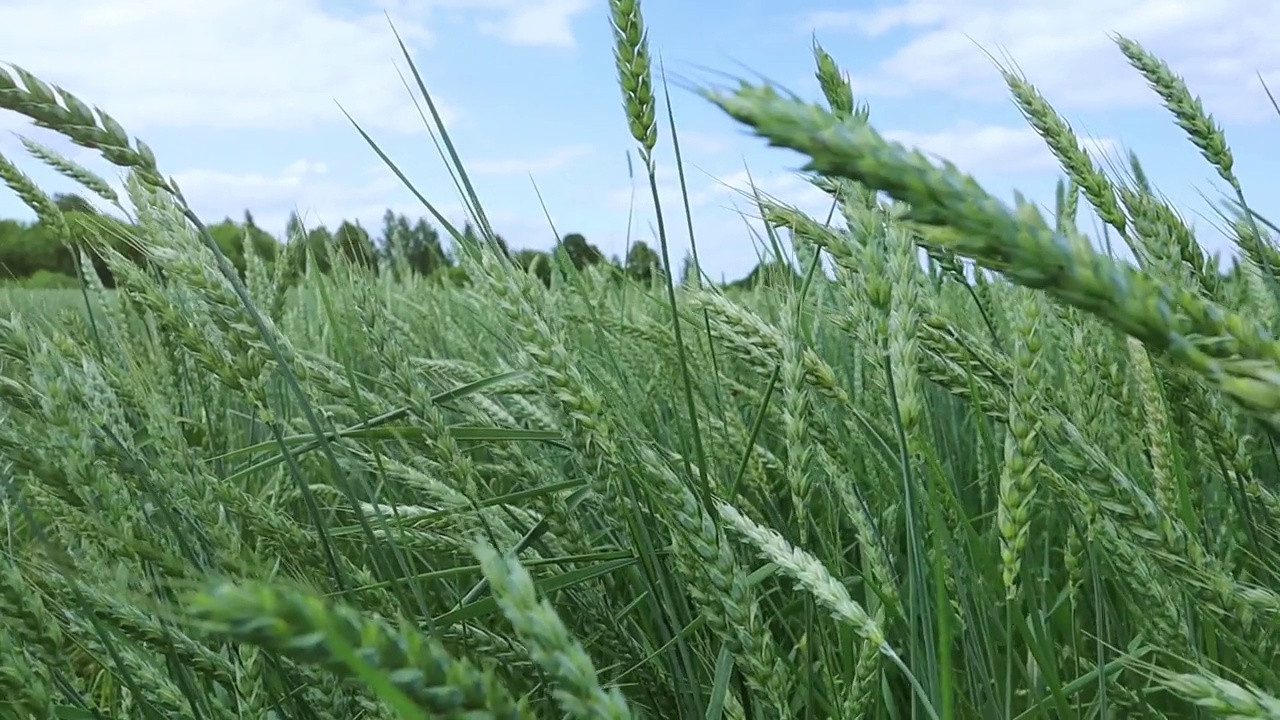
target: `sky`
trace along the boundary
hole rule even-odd
[[[415,217],[429,215],[360,136],[344,109],[454,222],[464,219],[458,194],[428,130],[391,25],[400,33],[436,102],[495,229],[514,247],[550,248],[558,235],[579,231],[609,255],[623,255],[629,241],[657,242],[649,192],[643,177],[628,175],[628,153],[635,154],[617,86],[607,0],[0,0],[0,62],[15,64],[105,110],[156,152],[162,172],[176,179],[194,210],[209,223],[251,211],[260,227],[281,236],[289,214],[297,209],[308,226],[356,219],[376,234],[386,208]],[[810,48],[815,37],[849,74],[857,99],[869,106],[873,125],[886,136],[952,161],[1003,199],[1015,191],[1050,206],[1059,172],[1052,157],[1009,98],[996,62],[1015,63],[1105,164],[1120,163],[1133,150],[1156,186],[1191,221],[1210,252],[1229,252],[1211,205],[1225,196],[1226,188],[1113,44],[1114,32],[1133,38],[1172,65],[1224,127],[1247,195],[1264,214],[1280,207],[1278,118],[1263,85],[1280,90],[1280,4],[1271,0],[968,0],[952,3],[929,0],[698,0],[642,0],[652,55],[665,71],[688,180],[693,229],[704,271],[716,278],[743,277],[759,260],[760,234],[744,191],[752,180],[762,191],[819,215],[828,210],[821,195],[797,176],[802,157],[766,145],[689,88],[735,77],[769,79],[809,99],[820,100]],[[119,172],[96,156],[0,111],[0,149],[49,193],[75,188],[23,151],[15,132],[42,141],[113,179]],[[659,107],[658,179],[674,264],[690,245],[664,104]],[[33,217],[13,193],[0,190],[0,217]]]

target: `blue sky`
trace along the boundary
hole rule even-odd
[[[104,108],[157,152],[163,171],[177,178],[195,209],[209,222],[250,210],[264,228],[279,234],[290,211],[297,207],[309,224],[355,218],[375,232],[386,207],[415,216],[427,214],[374,155],[340,111],[339,103],[374,136],[428,197],[461,220],[456,193],[399,75],[405,68],[384,14],[389,12],[447,118],[448,126],[496,227],[514,246],[549,247],[554,240],[541,201],[560,233],[581,232],[608,254],[623,254],[628,238],[654,241],[647,188],[628,179],[626,153],[632,148],[615,79],[607,4],[602,0],[221,0],[0,0],[0,56]],[[817,100],[810,43],[815,36],[851,75],[858,98],[870,105],[874,126],[891,137],[947,157],[1005,198],[1014,188],[1047,204],[1057,175],[1052,159],[1015,110],[986,51],[1013,61],[1100,155],[1114,159],[1131,149],[1138,154],[1156,185],[1193,221],[1211,250],[1225,250],[1205,197],[1221,198],[1223,186],[1108,38],[1115,31],[1137,39],[1183,74],[1226,130],[1246,190],[1264,213],[1277,208],[1278,124],[1258,77],[1280,90],[1280,44],[1274,43],[1280,4],[1266,0],[1084,0],[1074,3],[1002,0],[861,2],[730,0],[650,0],[643,6],[652,50],[675,80],[712,83],[720,72],[765,76]],[[742,196],[748,170],[761,189],[816,213],[826,210],[817,194],[794,177],[800,158],[750,137],[719,111],[676,83],[671,96],[687,166],[696,235],[705,269],[714,276],[741,277],[758,261]],[[52,193],[70,186],[23,153],[12,132],[23,131],[114,177],[106,164],[13,116],[0,116],[0,149]],[[660,133],[659,176],[677,258],[688,244],[665,119]],[[12,193],[2,192],[0,216],[31,217]]]

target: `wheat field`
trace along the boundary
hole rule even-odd
[[[982,718],[1280,718],[1280,341],[1280,257],[1268,221],[1251,212],[1224,135],[1176,73],[1126,37],[1115,43],[1235,196],[1236,267],[1208,255],[1138,165],[1106,173],[1028,80],[1005,71],[1011,96],[1063,166],[1055,211],[999,201],[965,173],[882,138],[831,56],[814,44],[821,105],[761,84],[699,89],[703,98],[767,143],[801,152],[811,181],[832,198],[832,218],[808,217],[782,199],[755,195],[755,210],[794,257],[801,282],[729,291],[694,277],[644,286],[562,267],[549,288],[483,242],[458,248],[468,285],[451,286],[338,264],[330,274],[294,278],[247,250],[241,279],[149,148],[104,112],[16,67],[0,73],[0,105],[127,170],[126,194],[47,147],[33,154],[131,217],[143,263],[129,261],[90,228],[74,229],[10,158],[0,158],[0,179],[83,255],[103,255],[118,283],[111,294],[87,271],[79,309],[43,323],[15,304],[0,321],[0,473],[6,520],[0,579],[0,715],[15,718]],[[657,203],[654,149],[679,137],[660,116],[639,0],[610,2],[622,107]],[[1137,261],[1106,255],[1080,225],[1093,212]],[[482,202],[468,194],[474,224],[492,240]],[[664,233],[665,279],[675,276]],[[466,164],[450,155],[463,188]]]

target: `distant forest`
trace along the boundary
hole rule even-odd
[[[296,257],[302,272],[309,257],[317,272],[328,273],[335,253],[374,272],[407,272],[454,282],[465,282],[465,274],[456,266],[452,243],[443,240],[440,231],[423,218],[414,219],[387,210],[377,233],[370,232],[358,222],[344,221],[332,229],[323,225],[306,228],[295,214],[289,219],[285,237],[306,244],[307,253],[284,253],[285,241],[258,227],[248,210],[239,222],[230,218],[209,226],[210,233],[228,259],[242,275],[245,268],[244,245],[247,239],[259,257],[272,264],[284,256]],[[28,222],[0,218],[0,284],[30,288],[78,287],[76,253],[59,239],[56,231],[41,221]],[[647,283],[660,276],[663,265],[658,252],[643,241],[633,242],[624,258],[608,257],[579,233],[566,234],[552,251],[510,248],[499,235],[500,249],[517,264],[550,284],[555,253],[561,253],[578,269],[605,264],[620,276]],[[137,251],[128,244],[129,222],[101,213],[77,193],[52,196],[74,234],[92,233],[128,257],[137,258]],[[794,271],[784,263],[766,263],[729,286],[748,287],[779,277],[795,280]],[[102,259],[91,255],[100,278],[107,287],[114,287],[114,280]],[[479,242],[479,234],[469,225],[462,230],[464,238]],[[687,257],[680,278],[688,274]]]

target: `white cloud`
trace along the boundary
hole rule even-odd
[[[481,32],[512,46],[535,47],[570,48],[577,47],[572,22],[593,7],[604,6],[597,0],[379,0],[379,7],[387,6],[394,16],[400,13],[442,12],[450,18],[473,26]]]
[[[324,188],[328,167],[322,162],[299,160],[290,164],[278,172],[269,174],[260,172],[238,173],[207,169],[191,169],[174,173],[174,178],[189,201],[198,202],[213,198],[218,198],[218,205],[225,207],[255,207],[270,208],[300,200],[299,195],[306,192],[315,193],[318,187]]]
[[[933,156],[934,161],[940,159],[950,161],[966,174],[1050,172],[1056,171],[1059,165],[1041,137],[1030,127],[1010,127],[994,125],[962,125],[939,132],[885,131],[885,138]],[[1104,157],[1113,156],[1118,144],[1111,140],[1084,138],[1081,142],[1088,154],[1105,163]]]
[[[1152,106],[1156,98],[1109,37],[1115,32],[1136,40],[1186,78],[1193,92],[1202,95],[1209,110],[1231,121],[1262,121],[1271,111],[1257,74],[1273,86],[1280,84],[1280,45],[1274,42],[1274,28],[1280,25],[1280,4],[1265,0],[1082,0],[1073,4],[1043,0],[973,0],[961,4],[932,0],[909,0],[884,4],[868,11],[826,11],[805,17],[805,27],[816,31],[850,29],[874,38],[902,32],[910,37],[870,72],[854,74],[860,90],[889,94],[942,92],[968,98],[996,98],[1008,95],[989,52],[1004,64],[1009,59],[1056,105],[1095,109]]]
[[[422,121],[396,67],[405,64],[383,10],[389,4],[393,23],[415,57],[433,41],[426,20],[449,10],[461,16],[461,21],[505,43],[524,46],[574,47],[572,21],[592,6],[591,0],[386,0],[337,9],[322,0],[220,0],[211,4],[165,0],[4,0],[0,36],[3,58],[111,113],[132,133],[160,127],[295,130],[327,124],[347,125],[338,103],[367,129],[421,132]],[[460,111],[435,97],[447,124],[455,123]],[[429,75],[428,63],[418,62],[419,70]]]
[[[773,199],[792,206],[812,215],[824,215],[831,205],[830,196],[807,181],[799,173],[786,171],[762,173],[754,170],[746,169],[725,175],[692,198],[696,205],[719,209],[737,208],[756,218],[755,198],[757,194],[763,199]]]
[[[165,0],[61,0],[53,4],[36,0],[6,0],[0,36],[6,59],[112,113],[133,133],[154,127],[299,129],[323,123],[347,124],[334,101],[339,102],[360,121],[378,129],[419,130],[422,124],[393,64],[402,59],[384,14],[372,7],[362,14],[334,14],[318,0],[275,0],[269,3],[236,0],[202,3]],[[431,41],[425,26],[411,19],[395,18],[396,27],[412,51]]]
[[[572,25],[573,20],[594,5],[592,0],[519,0],[515,2],[494,3],[502,5],[506,12],[500,20],[482,22],[480,27],[485,32],[510,44],[525,46],[571,48],[576,46]]]
[[[534,157],[464,160],[463,164],[468,173],[487,175],[537,175],[541,173],[550,173],[590,154],[593,149],[588,145],[573,145],[556,149]]]
[[[735,147],[739,139],[730,134],[683,129],[679,129],[679,141],[682,153],[686,157],[693,155],[720,155]]]

